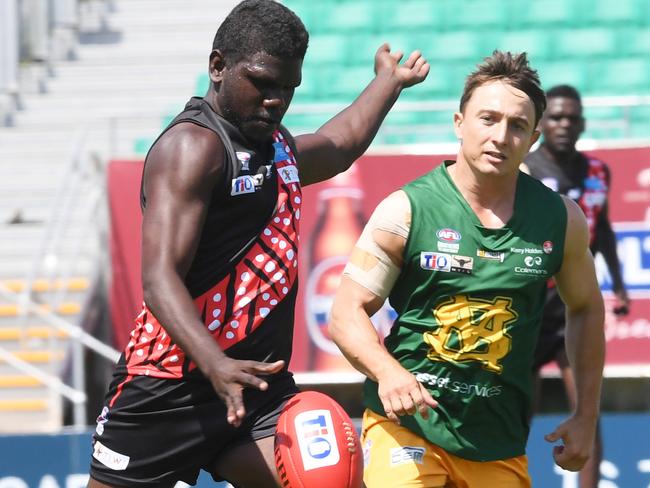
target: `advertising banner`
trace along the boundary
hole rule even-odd
[[[365,222],[380,201],[407,182],[429,171],[442,162],[446,156],[410,155],[369,155],[360,159],[347,177],[338,177],[328,182],[305,188],[302,225],[301,286],[296,314],[296,328],[292,366],[295,371],[344,372],[354,375],[354,370],[340,355],[326,333],[333,293],[350,250],[363,227],[359,222]],[[607,363],[606,374],[612,376],[634,376],[650,373],[650,252],[650,204],[650,148],[590,151],[591,155],[605,160],[611,168],[610,216],[616,234],[624,281],[632,300],[629,316],[617,317],[612,313],[613,303],[611,280],[602,256],[596,258],[597,271],[606,301]],[[388,331],[395,313],[386,306],[372,318],[380,336]],[[316,258],[306,256],[314,247],[327,249]],[[554,374],[555,365],[545,368],[545,374]],[[344,234],[346,239],[338,238],[339,233]],[[325,374],[321,381],[329,381]]]
[[[88,481],[88,468],[92,451],[91,432],[50,435],[0,436],[0,488],[84,488]],[[650,414],[641,414],[604,414],[602,420],[602,430],[604,442],[604,451],[599,488],[643,488],[650,485]],[[552,445],[543,440],[543,436],[551,432],[565,417],[541,415],[534,418],[527,448],[529,468],[533,481],[533,486],[549,488],[578,488],[578,474],[562,470],[554,464],[552,456]],[[233,488],[227,483],[215,483],[207,472],[202,472],[195,487],[200,488]],[[187,484],[178,482],[174,488],[187,488]]]
[[[109,290],[109,300],[115,347],[121,350],[126,344],[136,316],[140,312],[142,301],[142,289],[140,276],[141,268],[140,250],[141,244],[141,213],[139,201],[140,182],[143,166],[142,161],[111,161],[107,171],[107,180],[110,220],[110,234],[109,239],[111,262],[111,282]]]
[[[351,170],[329,181],[304,188],[301,226],[300,271],[299,275],[300,289],[297,303],[292,370],[301,373],[321,373],[336,372],[339,380],[346,371],[357,381],[359,377],[339,352],[326,333],[332,299],[348,256],[362,229],[377,203],[407,182],[431,170],[445,160],[445,155],[366,155],[357,162]],[[650,286],[650,148],[632,148],[589,152],[609,163],[612,175],[609,212],[616,233],[624,280],[632,300],[630,314],[619,318],[612,314],[611,280],[602,257],[596,259],[597,271],[607,304],[607,375],[634,376],[650,374]],[[140,263],[140,231],[139,184],[143,163],[114,161],[109,167],[109,195],[111,207],[111,250],[113,270],[111,305],[117,345],[121,347],[125,343],[141,304]],[[395,314],[388,305],[372,318],[380,336],[388,331]]]

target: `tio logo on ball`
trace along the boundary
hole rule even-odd
[[[294,421],[295,429],[304,469],[306,471],[323,467],[336,465],[340,460],[340,456],[334,431],[331,414],[328,410],[310,410],[297,415]]]

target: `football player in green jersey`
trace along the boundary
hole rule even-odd
[[[589,458],[597,422],[604,355],[603,304],[589,247],[589,232],[583,212],[573,201],[557,194],[518,168],[539,134],[537,125],[547,104],[536,72],[529,66],[526,55],[495,51],[467,79],[454,124],[460,143],[456,161],[447,161],[389,196],[377,207],[352,253],[333,304],[330,334],[350,362],[368,377],[364,386],[365,411],[362,436],[365,460],[364,480],[368,488],[391,486],[463,487],[492,486],[507,488],[530,487],[525,448],[528,435],[532,384],[530,372],[543,310],[547,279],[553,277],[567,309],[566,348],[576,378],[577,404],[572,414],[545,438],[552,443],[555,462],[564,469],[578,471]],[[388,297],[398,316],[383,344],[369,319]]]

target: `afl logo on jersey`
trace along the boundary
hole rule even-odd
[[[250,153],[241,151],[237,151],[236,154],[237,159],[240,161],[242,171],[248,172],[249,170],[249,164],[251,157]]]
[[[445,228],[437,231],[436,235],[439,240],[445,242],[449,243],[453,243],[457,242],[461,240],[461,234],[457,231],[453,229],[449,228]]]

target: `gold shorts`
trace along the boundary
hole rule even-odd
[[[504,460],[485,462],[472,461],[455,456],[426,440],[409,430],[367,409],[363,417],[361,441],[364,455],[364,481],[367,488],[437,488],[441,487],[466,488],[531,488],[531,481],[527,467],[527,459],[525,455]]]

